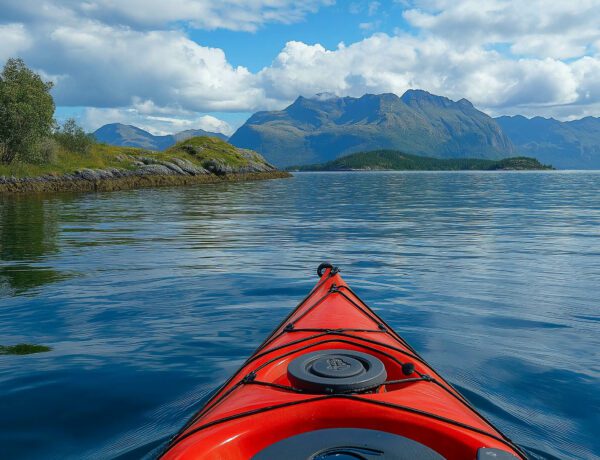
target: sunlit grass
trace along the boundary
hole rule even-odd
[[[241,155],[235,147],[225,141],[211,137],[194,137],[179,143],[163,152],[156,152],[138,148],[113,146],[104,144],[93,144],[88,153],[83,154],[68,151],[63,148],[58,149],[55,160],[48,164],[29,164],[18,162],[8,165],[0,165],[0,176],[31,177],[47,175],[62,175],[86,168],[91,169],[104,169],[108,168],[129,169],[135,169],[135,157],[151,157],[160,161],[170,161],[175,157],[188,160],[198,166],[202,166],[206,161],[216,160],[233,167],[245,166],[249,163],[248,159]]]
[[[0,176],[31,177],[46,175],[60,175],[74,172],[78,170],[86,168],[93,169],[103,169],[112,167],[122,169],[129,169],[133,168],[132,160],[127,159],[124,161],[119,159],[119,155],[138,155],[144,153],[145,150],[127,147],[119,147],[102,144],[96,144],[91,147],[89,152],[84,154],[66,151],[64,148],[59,148],[55,160],[49,164],[29,164],[16,161],[9,165],[4,165],[0,164]]]
[[[248,165],[248,160],[239,154],[237,149],[232,145],[222,140],[215,137],[203,137],[194,137],[178,143],[168,149],[164,152],[157,153],[157,157],[167,161],[174,156],[187,159],[193,162],[201,165],[206,161],[213,159],[222,161],[223,163],[233,167]]]

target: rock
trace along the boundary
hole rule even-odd
[[[78,170],[74,173],[80,178],[86,180],[93,181],[98,179],[98,177],[94,171],[89,169],[85,169],[81,170]]]
[[[161,165],[165,166],[174,172],[180,175],[188,175],[188,173],[184,171],[184,170],[174,163],[164,161],[160,163]]]
[[[143,157],[139,157],[139,160],[143,162],[146,165],[160,164],[160,162],[154,158],[142,156]]]
[[[230,166],[226,165],[222,162],[216,159],[210,159],[203,162],[203,167],[212,173],[218,175],[224,175],[233,173],[234,169]]]
[[[111,179],[113,178],[113,174],[109,171],[100,169],[101,170],[95,170],[95,171],[97,175],[100,179]]]
[[[163,165],[157,164],[150,164],[142,167],[139,171],[146,175],[173,175],[176,173],[169,168]]]
[[[210,174],[210,172],[203,168],[195,165],[190,161],[186,159],[172,158],[172,162],[181,168],[182,170],[191,175],[199,175]]]

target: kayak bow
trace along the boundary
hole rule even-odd
[[[171,441],[162,455],[162,459],[244,459],[263,460],[394,459],[503,460],[526,459],[524,452],[474,409],[463,396],[430,367],[421,356],[363,302],[342,279],[337,268],[329,264],[320,264],[318,271],[320,280],[311,292],[273,332],[256,351]]]

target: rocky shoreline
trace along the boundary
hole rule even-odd
[[[51,174],[35,177],[27,177],[23,178],[0,176],[0,193],[45,192],[72,192],[107,191],[154,187],[186,185],[223,182],[232,182],[290,177],[289,173],[278,170],[269,164],[252,161],[243,166],[233,167],[217,160],[210,160],[199,166],[186,159],[180,158],[173,158],[169,161],[162,161],[149,157],[132,157],[123,159],[133,161],[133,169],[108,168],[104,169],[82,169],[69,174],[56,175]]]

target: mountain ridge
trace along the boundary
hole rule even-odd
[[[193,137],[202,136],[216,137],[223,140],[227,141],[228,137],[220,133],[209,132],[201,129],[195,129],[182,131],[174,134],[166,135],[154,135],[136,126],[119,123],[110,123],[98,128],[93,134],[97,141],[111,145],[127,147],[135,147],[144,148],[150,150],[163,151],[177,143]]]
[[[410,89],[400,97],[392,93],[366,94],[358,98],[347,96],[341,97],[328,93],[319,93],[312,97],[298,96],[294,102],[280,111],[257,111],[228,139],[226,135],[198,130],[189,130],[170,135],[156,136],[135,126],[116,123],[105,125],[93,133],[99,141],[113,145],[137,147],[161,151],[184,139],[198,135],[214,136],[226,140],[239,147],[259,151],[272,163],[281,167],[306,164],[323,163],[350,153],[382,149],[395,149],[418,155],[440,158],[468,158],[499,159],[517,155],[532,157],[561,169],[600,169],[600,118],[589,116],[578,120],[564,121],[537,116],[530,118],[519,115],[492,118],[475,108],[471,102],[463,98],[457,101],[417,89]]]
[[[527,118],[521,115],[496,117],[496,120],[503,130],[512,140],[518,153],[522,155],[533,156],[545,163],[552,163],[555,167],[563,169],[600,169],[600,117],[585,117],[577,120],[567,121],[560,121],[553,118],[547,118],[539,117]]]
[[[456,101],[421,90],[408,90],[400,97],[392,93],[366,94],[358,98],[350,97],[318,96],[313,98],[299,97],[283,110],[257,112],[231,136],[230,141],[234,145],[259,151],[271,162],[279,166],[287,166],[328,161],[345,154],[373,149],[390,148],[442,158],[468,157],[498,159],[514,154],[514,147],[493,118],[478,110],[466,98]]]

